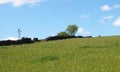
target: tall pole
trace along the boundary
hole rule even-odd
[[[22,32],[19,28],[18,30],[18,38],[19,40]]]

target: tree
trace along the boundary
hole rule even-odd
[[[20,38],[22,32],[19,28],[18,31],[18,38]]]
[[[78,29],[77,25],[68,25],[67,29],[65,30],[68,32],[69,36],[75,36],[75,34],[78,30]]]
[[[59,36],[67,36],[69,35],[65,32],[60,32],[56,35]]]

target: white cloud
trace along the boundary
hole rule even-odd
[[[105,11],[109,11],[115,9],[120,8],[120,5],[114,5],[112,6],[106,5],[102,6],[101,5],[101,10]]]
[[[18,38],[11,36],[4,39],[0,39],[3,40],[18,40]]]
[[[113,24],[115,26],[120,26],[120,17],[117,17],[119,18],[115,20]]]
[[[92,34],[90,32],[85,30],[85,29],[80,27],[79,29],[78,27],[78,32],[76,33],[79,33],[83,35],[85,35]]]
[[[111,19],[115,16],[111,15],[110,16],[106,16],[102,18],[104,19]]]
[[[36,5],[41,2],[45,1],[47,0],[0,0],[0,4],[6,4],[10,3],[15,7],[17,7],[27,4],[31,6],[34,5]]]
[[[80,15],[80,18],[88,18],[90,16],[88,15]]]
[[[100,8],[104,11],[108,11],[111,10],[111,7],[107,5],[105,5]]]
[[[105,23],[105,20],[109,20],[113,18],[115,16],[111,15],[110,16],[106,16],[101,19],[100,18],[100,23]]]

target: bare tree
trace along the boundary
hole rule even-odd
[[[18,39],[20,39],[22,31],[19,29],[18,30]]]

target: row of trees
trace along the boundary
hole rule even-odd
[[[67,29],[66,30],[66,31],[59,32],[57,35],[58,36],[75,36],[75,34],[78,30],[78,26],[76,25],[68,25]]]

